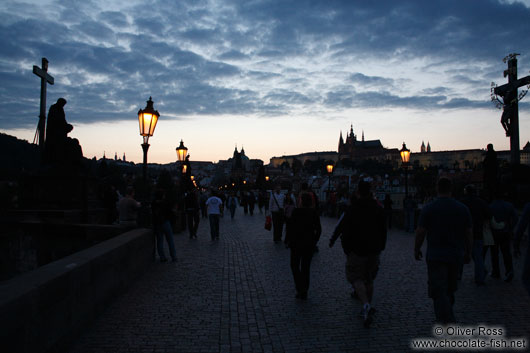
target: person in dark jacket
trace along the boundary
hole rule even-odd
[[[457,287],[460,263],[469,263],[473,239],[471,214],[467,206],[451,197],[452,191],[452,182],[447,178],[441,177],[437,183],[438,197],[423,208],[420,214],[416,235],[414,250],[414,258],[419,261],[424,257],[421,250],[423,242],[427,238],[427,247],[425,259],[427,264],[428,288],[428,293],[433,302],[434,311],[437,322],[445,325],[456,321],[453,309]]]
[[[472,251],[471,253],[474,264],[475,276],[474,278],[477,285],[483,285],[485,280],[486,272],[485,274],[484,259],[482,255],[483,249],[483,232],[484,222],[491,220],[491,212],[487,203],[476,195],[476,191],[473,185],[467,185],[464,190],[465,196],[462,201],[468,208],[470,212],[472,220],[473,242]]]
[[[292,218],[293,212],[296,208],[295,202],[295,198],[291,191],[289,191],[284,201],[284,208],[285,230],[285,235],[284,242],[286,247],[288,248],[289,246],[289,239],[292,232]]]
[[[500,248],[503,258],[505,273],[505,281],[510,282],[514,276],[512,255],[511,252],[511,242],[517,221],[517,214],[514,207],[510,202],[502,199],[504,195],[499,190],[495,194],[493,202],[490,205],[490,209],[493,217],[492,220],[492,232],[495,244],[491,248],[492,278],[499,278],[500,276],[499,258],[498,253]]]
[[[247,199],[249,210],[250,215],[253,216],[255,207],[256,199],[255,194],[251,191],[249,191],[247,195],[248,196]]]
[[[237,199],[235,192],[232,192],[229,196],[227,200],[227,208],[229,209],[231,217],[231,219],[234,219],[235,214],[237,207],[238,202]]]
[[[197,232],[199,224],[200,218],[200,206],[198,197],[196,189],[192,189],[186,193],[185,198],[186,215],[187,219],[187,224],[189,232],[189,239],[197,238]]]
[[[171,225],[170,222],[172,211],[172,207],[171,203],[168,199],[166,193],[161,189],[157,189],[155,192],[155,196],[152,204],[153,224],[154,232],[156,236],[158,254],[161,262],[167,262],[167,259],[165,255],[163,242],[165,237],[168,244],[169,252],[173,262],[177,262],[176,252]]]
[[[310,266],[315,247],[321,235],[321,227],[319,215],[312,206],[312,198],[308,195],[302,195],[302,208],[295,208],[292,213],[291,220],[291,227],[289,237],[289,243],[291,251],[291,259],[290,264],[293,275],[297,293],[296,298],[306,300],[310,281]]]
[[[330,240],[329,246],[332,247],[339,236],[341,236],[341,241],[344,252],[347,256],[346,269],[346,277],[354,288],[356,293],[363,304],[362,314],[365,327],[369,327],[372,321],[375,310],[371,305],[374,289],[374,283],[379,267],[379,255],[385,249],[387,236],[386,222],[384,210],[372,196],[369,182],[361,181],[358,186],[358,199],[352,199],[352,204],[341,217]]]
[[[496,151],[494,149],[491,143],[487,145],[487,151],[483,162],[483,166],[484,174],[483,173],[484,186],[488,195],[488,202],[492,201],[496,192],[498,188],[498,182],[499,164]]]

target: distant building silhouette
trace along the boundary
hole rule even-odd
[[[364,136],[364,130],[362,133],[362,140],[357,140],[357,137],[353,130],[353,125],[351,125],[350,131],[346,138],[346,141],[343,141],[342,132],[340,133],[338,151],[338,156],[339,160],[345,159],[358,160],[373,158],[374,159],[381,159],[381,156],[389,152],[382,145],[380,140],[371,140],[365,141]]]
[[[307,160],[311,161],[324,160],[330,160],[337,163],[338,157],[338,153],[334,151],[327,151],[325,152],[311,152],[303,153],[296,155],[286,155],[278,157],[274,157],[270,158],[270,166],[276,168],[280,167],[284,163],[286,162],[292,165],[295,159],[301,162],[302,166]]]
[[[420,153],[427,153],[431,152],[431,147],[429,141],[426,148],[426,146],[425,145],[423,140],[422,143],[422,144],[420,148]]]
[[[249,169],[249,158],[245,154],[244,148],[242,147],[240,152],[238,152],[236,144],[231,161],[231,177],[235,180],[244,179],[246,173]]]

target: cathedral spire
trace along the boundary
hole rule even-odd
[[[364,143],[365,139],[364,134],[364,130],[362,130],[362,140]]]
[[[423,139],[422,142],[420,149],[421,153],[422,153],[426,152],[426,148]]]

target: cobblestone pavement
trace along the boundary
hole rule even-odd
[[[372,328],[364,329],[359,315],[361,304],[350,297],[350,288],[344,276],[344,256],[339,242],[330,250],[327,245],[336,220],[322,217],[323,233],[319,246],[321,250],[313,257],[309,297],[306,302],[294,299],[295,291],[289,264],[289,252],[283,245],[272,242],[272,233],[263,229],[264,215],[244,216],[239,209],[234,220],[227,216],[221,219],[219,241],[210,241],[208,219],[201,219],[198,238],[190,240],[186,231],[175,235],[178,263],[156,263],[121,296],[117,298],[71,348],[71,352],[384,352],[412,352],[411,339],[421,337],[434,338],[433,330],[434,318],[432,303],[427,296],[426,263],[413,260],[413,235],[397,230],[390,231],[386,250],[382,254],[380,271],[375,283],[374,305],[377,310]],[[530,338],[530,299],[520,284],[521,258],[516,263],[517,275],[512,284],[489,278],[486,287],[476,287],[473,281],[473,265],[467,265],[456,297],[455,311],[461,327],[499,326],[504,329],[502,338],[526,337],[526,348]]]

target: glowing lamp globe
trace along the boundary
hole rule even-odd
[[[144,137],[144,143],[148,143],[149,136],[153,136],[160,114],[153,108],[153,104],[152,97],[150,97],[145,108],[138,111],[138,115],[140,135]]]
[[[408,164],[410,160],[410,150],[408,149],[407,148],[405,143],[403,143],[402,148],[400,151],[400,154],[403,164]]]
[[[184,161],[187,155],[188,148],[184,146],[183,142],[181,139],[179,147],[176,148],[176,150],[177,156],[179,161],[182,162]]]

